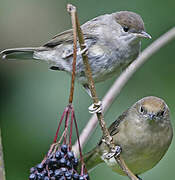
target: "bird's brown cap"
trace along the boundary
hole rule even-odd
[[[145,31],[144,24],[143,20],[142,20],[141,16],[133,12],[127,11],[121,11],[116,13],[114,14],[116,15],[114,15],[116,19],[116,20],[122,27],[126,27],[125,26],[129,28],[129,29],[134,31],[136,32],[140,32]]]

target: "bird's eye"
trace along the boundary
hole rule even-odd
[[[157,116],[163,116],[165,111],[161,111],[157,113]]]
[[[143,113],[144,111],[143,107],[141,106],[140,108],[140,112]]]
[[[128,32],[129,30],[130,29],[126,26],[124,26],[123,29],[125,32]]]

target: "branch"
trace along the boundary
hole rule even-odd
[[[71,14],[71,16],[75,16],[76,17],[71,19],[75,19],[76,26],[77,30],[77,32],[80,48],[82,52],[82,56],[83,62],[85,66],[85,74],[88,81],[89,88],[91,92],[92,97],[94,104],[95,107],[99,102],[99,100],[97,96],[94,82],[92,76],[91,68],[89,63],[88,61],[88,57],[85,50],[84,52],[82,51],[86,48],[82,30],[81,30],[76,11],[76,9],[73,5],[69,4],[68,3],[67,8],[68,12],[72,13]],[[115,145],[106,125],[102,112],[97,112],[96,115],[102,131],[103,133],[103,138],[105,141],[111,152],[115,149]],[[138,180],[138,179],[128,168],[121,156],[115,156],[115,158],[118,164],[128,177],[132,180]],[[73,13],[70,12],[75,12]],[[75,29],[74,30],[75,32]]]
[[[122,89],[135,72],[149,59],[152,55],[158,51],[164,46],[174,39],[175,39],[175,27],[174,27],[171,29],[156,40],[142,52],[136,60],[131,63],[128,67],[116,80],[104,97],[102,101],[103,107],[103,112],[106,112],[111,105],[115,99],[119,94]],[[93,115],[83,130],[80,136],[80,140],[82,148],[88,140],[88,139],[91,135],[95,129],[95,128],[97,125],[98,121],[95,115]],[[73,147],[74,153],[75,151],[78,156],[78,146],[77,141]]]
[[[72,104],[74,92],[75,77],[76,67],[77,51],[77,30],[75,20],[75,16],[73,15],[71,15],[72,26],[73,30],[73,47],[74,45],[73,50],[73,59],[72,68],[71,85],[69,99],[69,104]],[[76,9],[75,9],[70,13],[74,14],[76,11]]]
[[[5,180],[5,171],[3,157],[3,151],[2,147],[1,134],[1,128],[0,131],[0,180]]]

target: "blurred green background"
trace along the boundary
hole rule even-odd
[[[40,162],[47,151],[55,133],[59,118],[65,106],[67,105],[70,86],[70,78],[65,72],[55,72],[48,70],[48,64],[30,60],[32,61],[4,61],[0,60],[0,126],[2,130],[3,146],[7,180],[22,180],[27,179],[30,167]],[[78,7],[78,11],[80,22],[83,23],[88,20],[101,14],[110,13],[121,10],[130,10],[138,13],[143,17],[147,31],[154,37],[150,40],[144,40],[142,44],[142,50],[162,34],[175,25],[174,13],[175,1],[171,0],[163,0],[155,1],[149,0],[145,1],[135,0],[85,0],[74,0],[70,1],[60,0],[0,0],[0,50],[7,48],[29,46],[38,46],[46,42],[56,34],[71,27],[70,18],[66,10],[66,3],[72,3]],[[126,109],[136,101],[144,96],[153,95],[163,98],[170,107],[173,126],[175,125],[175,70],[175,60],[174,56],[175,42],[171,42],[152,57],[143,67],[139,69],[127,84],[118,97],[110,109],[105,115],[105,119],[108,125],[119,115]],[[175,155],[175,145],[174,140],[165,156],[156,167],[142,175],[143,179],[147,180],[152,179],[157,180],[174,179]],[[91,102],[89,97],[79,84],[76,83],[74,103],[75,108],[80,130],[84,127],[90,116],[87,109]],[[123,180],[127,178],[113,173],[106,165],[101,165],[90,173],[92,180],[118,179]],[[114,78],[102,83],[96,85],[99,96],[101,99],[115,79]],[[94,135],[85,146],[84,151],[87,151],[94,147],[98,141],[101,134],[99,126]]]

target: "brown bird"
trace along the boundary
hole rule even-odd
[[[109,128],[110,135],[111,135],[114,141],[115,145],[122,148],[121,155],[124,160],[131,171],[136,175],[141,174],[153,168],[163,157],[167,151],[171,143],[173,135],[173,131],[170,119],[169,109],[166,103],[161,99],[157,97],[150,96],[142,99],[138,101],[127,110],[113,122]],[[91,151],[84,156],[87,169],[90,170],[96,166],[101,163],[106,163],[112,170],[121,175],[125,175],[124,173],[118,165],[114,157],[110,158],[111,159],[106,158],[109,152],[109,149],[105,143],[101,139],[97,146]]]

